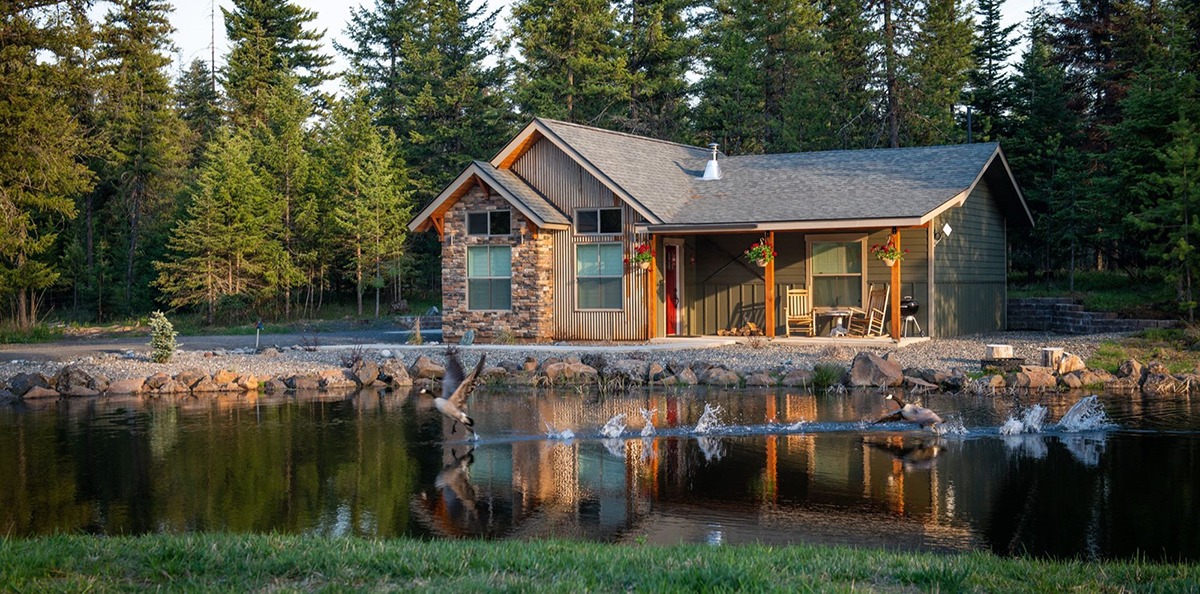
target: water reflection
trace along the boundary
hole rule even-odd
[[[1200,413],[1188,398],[1105,398],[1105,409],[1123,429],[1102,433],[997,435],[1000,422],[1034,402],[928,394],[922,404],[962,417],[972,435],[937,437],[921,431],[860,430],[858,423],[887,412],[887,403],[875,393],[828,396],[794,391],[641,393],[610,397],[549,392],[481,393],[471,403],[483,440],[477,444],[448,441],[449,427],[425,397],[369,391],[345,397],[305,393],[299,396],[76,400],[0,409],[0,533],[20,536],[64,531],[113,534],[201,531],[258,532],[276,531],[337,535],[526,538],[569,537],[622,542],[810,542],[943,550],[987,549],[1003,554],[1105,557],[1200,558],[1200,510],[1193,504],[1200,489]],[[723,424],[845,424],[840,430],[772,435],[682,435],[718,406]],[[1047,422],[1057,421],[1076,400],[1050,395],[1038,402],[1047,408]],[[544,440],[546,425],[578,434],[574,440]],[[620,414],[624,430],[602,439],[601,427]]]

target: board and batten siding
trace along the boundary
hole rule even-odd
[[[899,297],[911,296],[918,302],[919,308],[915,316],[922,330],[928,332],[930,327],[928,317],[932,306],[929,296],[929,252],[928,229],[922,228],[900,228],[900,248],[910,250],[900,264],[901,268]],[[869,253],[871,246],[886,244],[891,232],[890,228],[872,232],[867,239],[867,285],[889,285],[891,281],[891,268]],[[885,333],[890,332],[891,309],[889,296],[885,326]],[[915,327],[909,327],[909,336],[919,336]]]
[[[646,291],[647,273],[626,264],[622,281],[623,297],[621,311],[580,311],[576,310],[575,248],[578,244],[620,242],[626,255],[634,241],[644,239],[635,235],[635,225],[641,216],[548,139],[542,138],[512,165],[513,171],[552,202],[573,221],[575,209],[594,207],[623,207],[623,233],[619,236],[610,235],[600,236],[576,235],[573,229],[554,231],[542,230],[553,238],[554,318],[554,338],[560,340],[645,340],[648,321],[646,306]],[[656,253],[661,253],[661,246],[656,246]]]
[[[932,222],[934,230],[949,222],[954,232],[934,247],[934,322],[931,336],[950,336],[1003,330],[1006,325],[1006,219],[999,205],[990,192],[985,179],[981,180],[962,206],[949,209]]]

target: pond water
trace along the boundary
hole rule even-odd
[[[560,537],[614,542],[823,543],[943,551],[987,550],[1003,555],[1200,560],[1200,402],[1186,397],[1100,396],[1105,418],[1058,424],[1080,397],[1054,395],[1021,399],[935,394],[920,399],[962,428],[940,437],[899,424],[866,425],[895,407],[876,392],[827,395],[794,390],[639,392],[617,395],[479,390],[471,403],[481,439],[473,442],[438,416],[429,398],[415,393],[365,392],[352,395],[227,396],[210,398],[74,400],[0,408],[0,537],[60,533],[128,534],[203,531],[502,539]],[[1045,415],[1039,434],[1020,423],[1040,413]]]

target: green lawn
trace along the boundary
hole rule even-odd
[[[106,538],[80,536],[0,540],[0,591],[127,591],[147,589],[203,591],[282,591],[328,589],[459,591],[735,591],[811,591],[1144,592],[1196,591],[1200,586],[1200,568],[1193,564],[1166,565],[1143,562],[1099,563],[1006,559],[983,553],[959,555],[916,554],[813,546],[627,546],[559,541],[512,542],[331,539],[310,537],[197,535]]]
[[[1087,311],[1114,312],[1129,318],[1174,319],[1180,316],[1171,284],[1160,281],[1133,278],[1120,272],[1104,271],[1077,272],[1073,291],[1066,274],[1036,278],[1015,274],[1009,275],[1008,292],[1009,297],[1069,297],[1079,300]]]

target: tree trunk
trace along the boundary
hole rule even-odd
[[[887,121],[888,129],[889,147],[894,148],[899,148],[898,117],[897,79],[895,39],[895,30],[892,13],[892,0],[883,0],[884,34],[884,48],[885,52]]]
[[[363,314],[363,283],[362,285],[363,276],[361,260],[362,253],[360,237],[356,237],[355,260],[355,274],[357,302],[357,312],[360,318]]]

